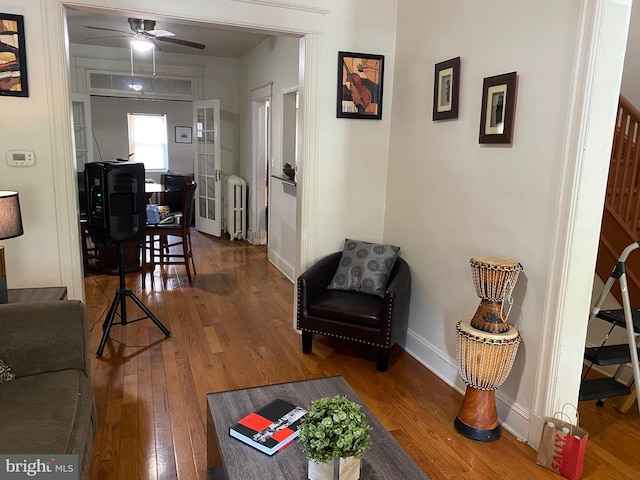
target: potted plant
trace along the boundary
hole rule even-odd
[[[370,445],[370,433],[371,427],[367,424],[365,414],[360,410],[361,406],[339,395],[332,398],[322,398],[314,401],[303,417],[299,428],[300,434],[300,442],[309,461],[308,480],[332,480],[336,478],[343,480],[357,480],[360,476],[360,464],[363,453]],[[334,477],[334,468],[339,473]]]

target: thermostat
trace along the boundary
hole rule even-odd
[[[34,152],[30,151],[22,150],[11,150],[6,152],[6,160],[9,165],[16,166],[33,166],[35,163],[35,156]]]

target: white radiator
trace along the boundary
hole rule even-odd
[[[226,207],[227,216],[226,221],[226,229],[230,236],[230,240],[239,239],[245,239],[246,235],[246,182],[238,176],[232,175],[227,178]]]

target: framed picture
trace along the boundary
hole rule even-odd
[[[460,72],[460,56],[446,61],[435,64],[434,85],[433,110],[433,120],[453,119],[458,117],[459,86]]]
[[[365,54],[348,52],[338,52],[338,80],[337,103],[337,118],[381,119],[382,113],[382,104],[384,55]]]
[[[192,143],[192,128],[184,126],[175,126],[175,143]]]
[[[485,78],[483,84],[483,91],[480,126],[479,143],[511,143],[514,123],[516,94],[517,72],[513,72],[505,74]]]
[[[0,13],[0,96],[13,96],[28,97],[27,66],[25,48],[24,17],[19,15]]]

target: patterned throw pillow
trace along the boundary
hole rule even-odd
[[[15,376],[11,371],[10,367],[7,365],[0,359],[0,383],[1,383],[12,380]]]
[[[384,297],[385,291],[389,278],[390,273],[396,261],[400,248],[392,245],[377,244],[354,240],[346,239],[345,244],[339,266],[328,289],[354,291]]]

